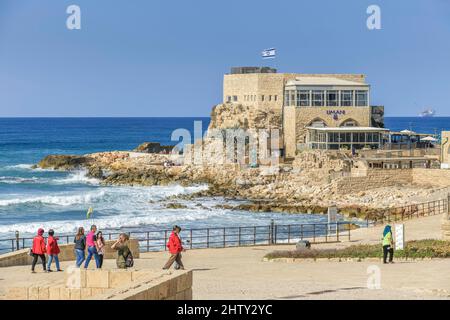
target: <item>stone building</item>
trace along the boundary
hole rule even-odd
[[[381,136],[384,130],[375,130],[383,127],[383,121],[384,107],[370,105],[370,85],[365,82],[365,76],[360,74],[307,74],[279,73],[274,69],[266,67],[240,67],[232,68],[231,73],[224,76],[223,93],[223,102],[231,107],[235,105],[241,105],[250,106],[256,109],[268,109],[280,111],[282,119],[282,126],[283,154],[289,157],[294,156],[297,150],[305,148],[318,148],[319,145],[325,149],[331,149],[343,147],[352,147],[359,148],[367,145],[377,147],[381,144]],[[329,145],[329,141],[319,144],[311,140],[314,132],[313,128],[326,128],[331,137],[338,139]],[[332,133],[330,128],[341,128],[347,128],[343,134],[340,129]],[[359,127],[358,132],[353,133],[350,127]],[[349,141],[341,139],[341,133],[345,139],[348,135]],[[373,141],[374,136],[379,140]]]

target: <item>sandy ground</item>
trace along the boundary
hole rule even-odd
[[[308,262],[298,263],[264,262],[263,258],[266,253],[275,250],[294,248],[291,244],[282,246],[266,246],[219,249],[203,249],[187,251],[183,258],[186,268],[194,270],[194,299],[450,299],[450,260],[400,261],[389,266],[378,262]],[[5,288],[12,285],[16,286],[31,283],[52,281],[63,282],[63,273],[45,273],[30,274],[29,267],[20,267],[0,268],[0,295],[4,292]],[[406,240],[432,238],[440,238],[440,215],[405,221]],[[333,244],[320,244],[315,247],[340,247],[358,243],[379,243],[382,226],[374,228],[356,230],[352,232],[352,241]],[[167,258],[167,252],[142,254],[135,264],[135,268],[161,268]],[[380,273],[381,289],[368,289],[367,281],[374,278],[368,272],[372,267]],[[114,268],[114,261],[110,260],[105,262],[105,268]],[[66,268],[71,262],[61,264]]]

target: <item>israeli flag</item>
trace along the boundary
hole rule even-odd
[[[266,49],[262,51],[262,58],[265,59],[271,59],[275,58],[276,54],[276,49],[274,48],[269,48],[271,49]]]

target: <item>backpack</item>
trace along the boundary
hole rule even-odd
[[[133,267],[134,263],[134,259],[132,254],[130,250],[129,252],[125,259],[125,264],[127,268]]]

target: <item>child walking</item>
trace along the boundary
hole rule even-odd
[[[52,272],[51,268],[51,264],[54,259],[56,267],[56,268],[58,272],[62,271],[60,268],[59,260],[58,256],[60,252],[60,247],[59,249],[58,242],[59,238],[58,237],[54,237],[54,231],[55,230],[51,229],[48,231],[47,248],[48,261],[47,268],[47,272]]]

